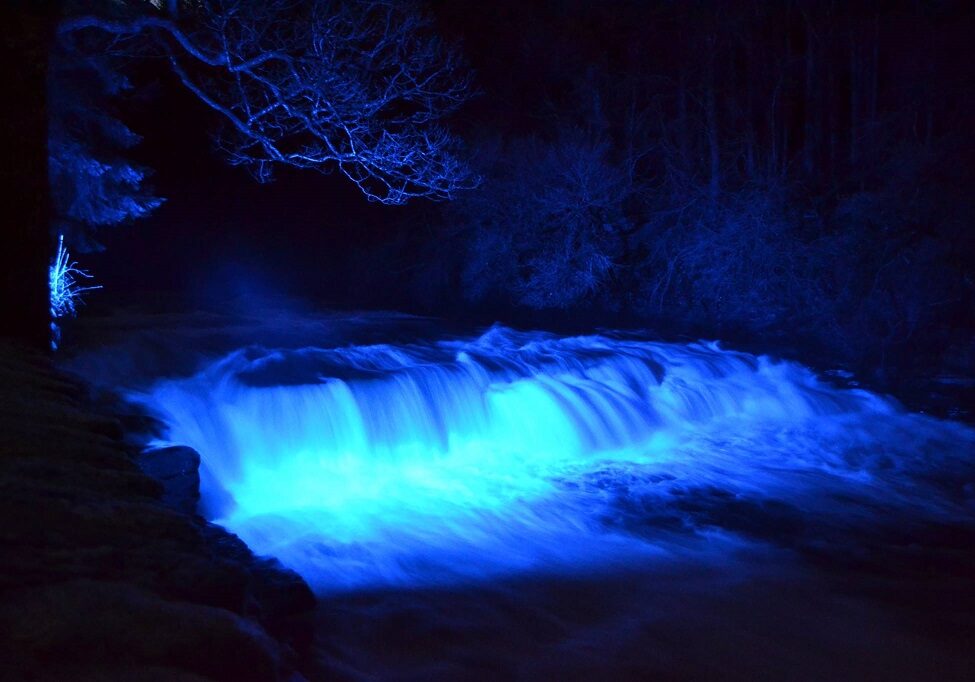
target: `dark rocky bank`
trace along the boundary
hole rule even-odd
[[[151,419],[123,413],[118,404],[97,396],[82,382],[55,369],[47,356],[4,344],[0,349],[0,535],[0,678],[31,680],[302,680],[307,671],[315,599],[305,582],[273,560],[255,557],[239,539],[196,515],[198,454],[182,447],[143,453],[142,438],[154,427]]]

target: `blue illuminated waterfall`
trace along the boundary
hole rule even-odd
[[[321,591],[387,586],[444,584],[538,571],[573,571],[598,565],[619,566],[667,555],[688,538],[708,538],[707,548],[753,540],[716,512],[713,500],[780,501],[798,514],[843,515],[841,499],[878,499],[903,507],[912,505],[909,486],[891,471],[908,471],[946,437],[956,453],[973,442],[966,430],[903,412],[891,401],[862,390],[831,388],[800,365],[720,349],[716,344],[656,344],[613,335],[563,338],[496,327],[477,338],[424,343],[287,350],[248,348],[227,355],[192,378],[161,382],[142,398],[161,412],[170,426],[169,442],[189,445],[202,453],[204,513],[242,537],[256,552],[277,556]],[[925,513],[952,513],[926,505]]]

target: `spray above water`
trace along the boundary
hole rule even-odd
[[[146,398],[170,423],[170,442],[190,445],[202,454],[202,507],[207,516],[241,536],[257,553],[275,555],[321,591],[455,583],[530,572],[561,572],[633,564],[686,547],[689,539],[735,542],[771,541],[792,545],[809,532],[806,516],[828,521],[849,514],[849,505],[949,517],[970,499],[920,496],[916,474],[930,457],[961,462],[974,441],[963,427],[900,412],[893,402],[865,391],[833,389],[800,365],[724,350],[713,344],[666,344],[603,336],[562,338],[495,327],[478,338],[415,344],[285,350],[245,349],[232,353],[191,378],[159,383]]]

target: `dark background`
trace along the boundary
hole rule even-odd
[[[106,251],[84,255],[83,263],[105,288],[88,299],[95,310],[133,301],[195,306],[281,293],[339,307],[388,307],[438,315],[520,323],[650,325],[667,335],[691,334],[791,344],[859,367],[970,371],[972,359],[975,242],[972,227],[972,7],[964,2],[551,2],[431,3],[439,33],[459,46],[475,74],[476,96],[451,120],[484,183],[448,205],[419,201],[403,208],[373,205],[341,177],[281,168],[272,184],[259,185],[242,169],[227,166],[212,148],[213,115],[154,64],[133,67],[134,91],[116,103],[121,118],[145,139],[131,155],[155,171],[151,183],[167,202],[150,218],[100,231]],[[612,178],[626,168],[632,181],[594,208],[584,202],[568,207],[579,235],[568,255],[557,247],[567,221],[531,203],[560,180],[557,166],[594,140],[603,145],[593,173]],[[573,291],[585,249],[606,255],[616,266],[586,292]],[[497,209],[510,203],[523,212],[512,222]],[[658,286],[670,266],[665,296]],[[506,238],[492,247],[484,237]]]

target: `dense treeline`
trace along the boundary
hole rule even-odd
[[[554,2],[529,6],[512,1],[484,7],[441,8],[442,24],[465,40],[482,92],[463,122],[483,184],[450,204],[410,214],[386,250],[386,268],[371,267],[372,281],[363,281],[361,264],[354,261],[350,278],[360,290],[404,292],[437,311],[449,303],[484,309],[558,310],[726,335],[777,336],[814,343],[840,359],[877,365],[909,363],[919,349],[930,355],[970,348],[975,304],[971,111],[974,81],[969,48],[974,12],[967,3],[794,2]],[[479,44],[492,22],[515,27],[503,44]]]

